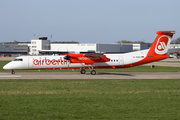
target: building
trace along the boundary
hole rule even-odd
[[[92,43],[90,44],[51,44],[50,48],[52,49],[48,50],[39,50],[38,52],[41,54],[63,54],[68,52],[81,53],[93,53],[97,52],[110,53],[120,53],[131,52],[132,50],[132,45],[123,44],[125,45],[117,44],[102,44],[98,43],[92,44]]]
[[[133,51],[137,51],[141,50],[148,49],[148,44],[132,44],[133,46]]]
[[[31,40],[31,42],[29,54],[32,55],[38,55],[41,50],[50,50],[50,40],[47,40],[47,37],[39,37],[39,39],[37,40],[33,40],[35,39]]]
[[[49,42],[51,41],[46,38],[48,37],[39,37],[39,39],[32,39],[30,43],[9,44],[1,45],[0,49],[0,53],[2,54],[6,53],[13,54],[18,54],[23,55],[21,54],[39,55],[46,55],[59,54],[63,54],[68,52],[81,53],[93,53],[97,52],[108,53],[125,53],[134,51],[139,50],[148,49],[148,45],[146,44],[103,44],[97,43],[91,44],[93,43],[87,44],[70,43],[68,44],[60,43],[56,43],[56,44]]]
[[[0,44],[0,56],[11,56],[22,55],[26,55],[28,52],[28,45],[24,45],[12,44]]]
[[[172,54],[175,53],[179,53],[180,51],[180,44],[170,44],[170,46],[168,50],[168,53]]]
[[[168,50],[169,56],[172,57],[176,58],[180,58],[179,56],[180,50],[180,44],[170,44],[170,46]]]

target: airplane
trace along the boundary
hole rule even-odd
[[[89,68],[90,70],[91,75],[95,75],[96,73],[97,72],[93,69],[110,68],[115,68],[113,69],[120,68],[125,68],[137,66],[161,60],[168,58],[168,54],[167,53],[171,40],[171,39],[175,33],[175,31],[157,31],[156,33],[158,34],[157,37],[154,42],[150,49],[143,50],[132,52],[121,54],[114,54],[94,53],[74,54],[67,54],[56,56],[22,56],[15,58],[15,59],[4,66],[3,69],[10,70],[11,70],[11,74],[15,74],[15,70],[36,70],[55,69],[80,69],[80,74],[85,74],[87,69]]]

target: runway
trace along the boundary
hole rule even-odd
[[[115,72],[103,73],[98,73],[95,75],[91,75],[90,73],[82,74],[78,73],[80,72],[15,72],[17,73],[13,75],[10,73],[1,73],[0,75],[0,79],[180,79],[180,72],[125,72],[119,73]]]

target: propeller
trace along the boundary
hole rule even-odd
[[[69,60],[70,60],[70,58],[68,50],[67,49],[67,54],[64,58],[64,59]]]
[[[68,53],[64,58],[64,59],[69,60],[70,60],[70,57]]]
[[[68,55],[64,56],[64,59],[68,61],[68,68],[69,70],[70,58],[69,53],[67,49],[67,54]]]

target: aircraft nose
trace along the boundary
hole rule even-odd
[[[12,67],[8,64],[7,63],[4,67],[3,65],[3,69],[7,70],[11,68]]]

